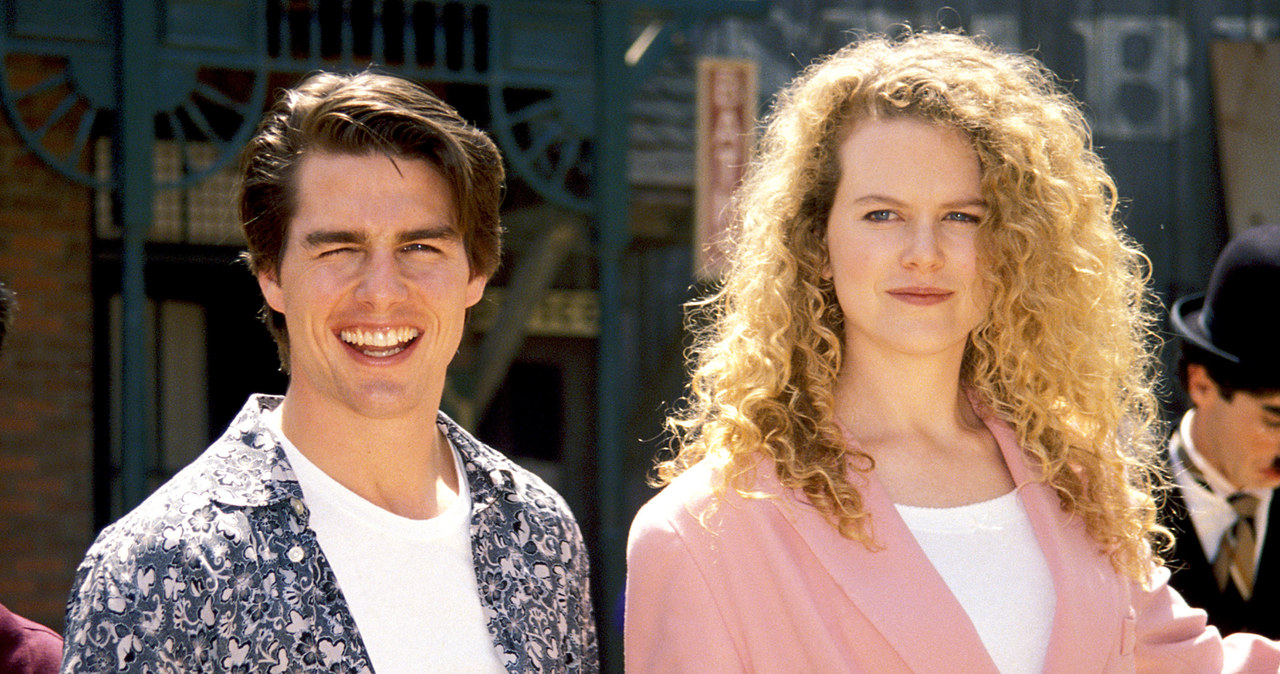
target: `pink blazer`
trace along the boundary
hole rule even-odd
[[[843,537],[801,497],[781,487],[770,466],[756,472],[756,488],[777,498],[743,499],[732,491],[709,521],[711,532],[691,514],[707,504],[713,471],[702,464],[687,471],[642,508],[632,526],[628,549],[625,658],[627,672],[941,672],[996,673],[995,667],[967,615],[920,548],[874,476],[862,487],[880,549],[874,552]],[[1167,584],[1168,570],[1156,570],[1150,590],[1117,574],[1078,521],[1062,511],[1052,490],[1035,482],[1009,426],[988,420],[1008,464],[1052,573],[1056,594],[1056,609],[1044,671],[1077,674],[1083,672],[1280,672],[1280,644],[1247,634],[1222,639],[1199,609],[1190,608]]]

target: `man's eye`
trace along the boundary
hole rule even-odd
[[[335,248],[324,250],[319,253],[318,257],[331,257],[346,253],[350,253],[355,252],[355,249],[350,247],[341,247],[339,248]]]
[[[411,243],[413,244],[408,244],[401,249],[406,252],[438,252],[438,248],[429,244],[421,243]]]

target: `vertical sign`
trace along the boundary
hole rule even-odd
[[[1217,127],[1219,163],[1225,196],[1229,234],[1234,236],[1254,225],[1280,224],[1280,195],[1276,188],[1276,161],[1280,154],[1280,64],[1280,42],[1218,42],[1211,43],[1210,59]]]
[[[753,141],[757,95],[757,71],[755,62],[746,60],[704,59],[698,63],[695,219],[695,273],[702,279],[718,279],[724,270],[726,249],[730,235],[729,205],[733,192],[739,184],[745,171]]]

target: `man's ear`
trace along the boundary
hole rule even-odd
[[[1207,369],[1202,364],[1188,363],[1186,371],[1188,396],[1196,407],[1201,407],[1220,396],[1220,391],[1218,385],[1209,375]]]
[[[471,277],[468,283],[466,291],[466,307],[469,308],[475,305],[480,300],[487,285],[488,277],[483,274],[476,274]]]
[[[283,291],[278,279],[278,273],[273,269],[266,269],[256,273],[257,280],[262,293],[268,305],[274,310],[284,315],[284,304]]]

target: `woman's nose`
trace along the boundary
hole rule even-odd
[[[942,248],[938,228],[935,224],[924,222],[915,223],[909,228],[908,239],[903,255],[903,262],[904,266],[932,269],[941,265],[945,257]]]

